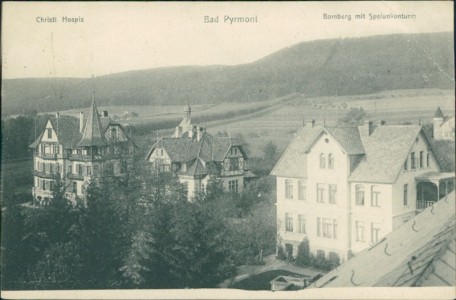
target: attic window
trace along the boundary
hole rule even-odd
[[[416,141],[417,144],[419,142],[419,138],[417,136]]]
[[[325,142],[328,143],[329,143],[329,139],[327,138],[325,138]]]
[[[50,140],[52,137],[52,130],[53,129],[49,128],[47,130],[47,136]]]

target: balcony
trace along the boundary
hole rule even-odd
[[[58,157],[59,159],[58,154],[54,153],[38,153],[37,151],[35,156],[46,160],[56,160]]]
[[[57,177],[58,177],[58,173],[42,172],[43,171],[34,170],[33,175],[41,178],[54,179]]]
[[[85,176],[81,174],[79,174],[67,173],[67,178],[73,180],[84,180],[85,178]]]
[[[436,201],[424,201],[418,200],[416,203],[416,209],[421,211],[422,210],[426,209],[428,207],[433,205]]]

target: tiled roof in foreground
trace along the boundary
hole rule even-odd
[[[456,286],[456,244],[455,235],[456,231],[455,224],[455,192],[451,192],[446,199],[441,200],[386,236],[376,244],[365,250],[327,274],[313,284],[308,288],[339,287],[400,287],[423,286]]]

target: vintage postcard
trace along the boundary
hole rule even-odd
[[[411,1],[325,2],[6,2],[2,3],[1,202],[1,297],[7,299],[334,299],[454,299],[456,282],[455,175],[455,85],[453,1]]]

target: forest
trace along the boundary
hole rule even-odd
[[[124,179],[105,177],[96,184],[91,184],[87,190],[87,198],[73,203],[65,198],[61,182],[57,183],[53,193],[54,197],[49,206],[13,205],[2,211],[2,228],[9,228],[2,233],[2,288],[7,290],[30,289],[89,289],[112,288],[205,288],[214,287],[234,274],[236,265],[259,263],[259,253],[269,254],[275,252],[276,223],[274,200],[274,185],[270,178],[263,178],[249,184],[241,194],[225,193],[220,182],[214,181],[207,186],[207,193],[198,195],[192,203],[187,200],[185,187],[170,176],[154,174],[138,163]]]
[[[193,104],[214,103],[231,103],[267,101],[293,93],[305,94],[312,97],[368,94],[388,90],[433,88],[454,89],[454,70],[453,33],[403,34],[341,39],[321,40],[305,42],[280,50],[252,63],[233,66],[185,66],[132,71],[89,78],[27,78],[3,80],[2,115],[19,114],[31,110],[46,111],[50,106],[55,110],[62,110],[87,107],[90,103],[89,96],[95,88],[100,105],[165,105],[176,104],[181,105],[188,100]]]

